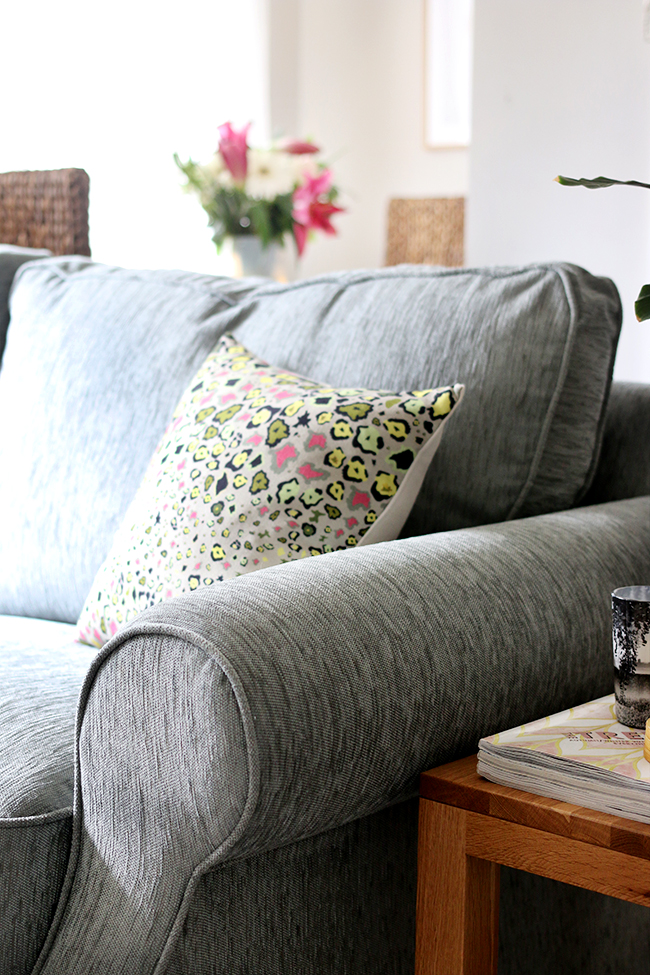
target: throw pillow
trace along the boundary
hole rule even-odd
[[[78,623],[80,641],[100,646],[142,610],[162,600],[265,567],[304,557],[396,538],[409,513],[442,435],[444,424],[463,394],[463,385],[405,392],[335,389],[268,365],[226,334],[198,372],[180,402],[91,589]]]

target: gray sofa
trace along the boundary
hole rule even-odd
[[[650,571],[650,387],[610,384],[621,309],[614,285],[568,265],[470,271],[406,267],[332,275],[288,286],[171,272],[131,271],[0,247],[0,349],[9,323],[0,379],[0,971],[4,975],[119,975],[152,973],[278,975],[406,973],[413,971],[418,773],[475,750],[479,737],[611,691],[609,592],[617,586],[648,581]],[[229,330],[270,362],[330,383],[398,389],[460,381],[467,386],[400,540],[273,567],[160,604],[145,612],[98,652],[75,642],[75,619],[178,398],[221,334]],[[594,896],[503,870],[500,972],[572,972],[646,971],[638,939],[650,939],[645,911],[603,899],[595,923]]]

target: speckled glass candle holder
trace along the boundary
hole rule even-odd
[[[633,728],[645,728],[646,722],[650,717],[650,586],[632,586],[617,589],[612,593],[613,641],[615,680],[615,712],[620,723]]]

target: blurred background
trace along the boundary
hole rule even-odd
[[[471,85],[471,132],[468,144],[432,149],[425,122],[433,46],[425,44],[425,0],[194,0],[192,5],[145,0],[116,0],[110,5],[64,0],[55,5],[38,0],[4,9],[0,171],[81,167],[90,174],[90,238],[94,260],[134,267],[172,267],[223,274],[203,211],[195,198],[184,193],[172,153],[204,161],[217,149],[217,125],[228,120],[239,126],[252,119],[251,142],[261,144],[276,136],[313,137],[333,166],[348,212],[337,217],[338,237],[321,237],[309,245],[298,274],[303,277],[335,269],[381,266],[385,261],[388,200],[394,197],[466,196],[465,262],[470,265],[568,260],[615,279],[623,299],[626,317],[615,370],[616,378],[650,382],[650,323],[635,323],[632,304],[641,284],[650,281],[650,191],[621,187],[598,191],[559,187],[552,179],[558,175],[650,180],[650,47],[646,5],[640,0],[474,0],[466,84]]]

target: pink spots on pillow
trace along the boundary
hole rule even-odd
[[[259,513],[262,516],[266,514],[269,510],[268,506],[265,505],[260,508]]]
[[[299,472],[305,479],[309,479],[320,478],[327,476],[325,471],[318,471],[312,467],[311,463],[308,463],[299,468]]]
[[[275,457],[279,468],[289,459],[297,456],[296,450],[293,444],[287,444],[276,452]]]
[[[349,517],[346,521],[347,527],[352,528],[353,526],[358,524],[358,520],[354,517]]]
[[[344,530],[342,529],[338,529],[336,532],[336,537],[339,537],[344,534]]]
[[[368,493],[356,491],[354,495],[351,506],[353,507],[362,506],[368,510],[370,502],[370,497]]]
[[[220,404],[224,405],[229,402],[236,399],[236,395],[234,393],[231,392],[223,394],[220,398]]]
[[[258,434],[254,434],[244,442],[253,444],[254,446],[258,446],[263,440],[262,436]]]
[[[324,448],[326,447],[326,437],[322,434],[314,434],[309,442],[308,447],[309,448],[319,447]]]

